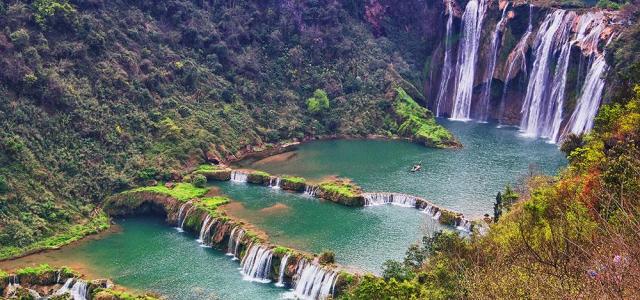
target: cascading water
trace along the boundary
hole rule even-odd
[[[528,47],[528,41],[532,33],[533,28],[532,23],[532,12],[533,6],[529,4],[529,21],[527,31],[523,35],[519,42],[516,45],[511,53],[508,58],[508,66],[504,84],[502,94],[499,110],[499,123],[503,124],[504,111],[505,107],[505,98],[507,94],[508,86],[516,62],[520,62],[520,66],[526,76],[527,72],[526,50]]]
[[[269,275],[270,277],[271,263],[273,254],[271,250],[260,245],[251,245],[241,263],[241,272],[244,276],[244,280],[266,283],[270,282]]]
[[[505,17],[506,16],[506,12],[509,6],[509,3],[507,3],[504,8],[502,12],[501,18],[497,24],[494,30],[493,35],[491,42],[491,54],[487,72],[485,76],[486,85],[481,96],[479,106],[481,111],[480,112],[478,119],[482,121],[487,121],[490,103],[491,89],[494,74],[496,65],[498,51],[500,43],[502,36],[503,27],[507,20]]]
[[[404,194],[390,193],[364,193],[363,196],[365,200],[365,206],[374,206],[388,204],[407,207],[415,207],[416,201],[416,197]]]
[[[204,243],[205,238],[205,234],[210,227],[212,219],[211,216],[207,214],[207,215],[204,220],[200,231],[199,238],[196,240],[200,243]]]
[[[454,16],[451,0],[445,0],[446,12],[448,16],[446,26],[445,39],[444,43],[445,47],[443,64],[436,104],[436,116],[440,117],[442,108],[443,102],[446,98],[449,85],[449,81],[452,73],[451,58],[452,31],[453,19],[453,14]]]
[[[599,55],[592,64],[589,69],[575,109],[569,120],[567,127],[568,132],[579,134],[589,132],[593,125],[593,121],[598,110],[604,85],[604,80],[602,77],[607,70],[607,66],[605,60],[604,55]]]
[[[63,295],[66,293],[70,294],[73,300],[87,300],[89,295],[89,289],[86,281],[78,279],[69,278],[62,287],[55,292],[53,296],[58,296]]]
[[[318,265],[314,264],[306,264],[302,270],[300,277],[296,283],[293,295],[298,299],[307,299],[311,300],[320,299],[326,299],[333,294],[334,285],[337,278],[337,273],[333,271],[324,269]]]
[[[187,202],[182,204],[179,209],[177,222],[178,226],[176,228],[178,231],[183,232],[182,226],[184,222],[184,219],[186,219],[186,216],[183,216],[184,211],[185,213],[185,208],[190,205],[191,205],[191,201],[189,201]]]
[[[233,259],[236,260],[238,259],[238,251],[240,243],[245,233],[245,231],[238,227],[234,227],[231,232],[230,235],[227,246],[227,251],[226,255],[231,256],[233,256]]]
[[[455,120],[468,121],[470,115],[477,56],[479,46],[483,20],[485,13],[486,5],[485,0],[470,0],[466,6],[462,19],[462,24],[463,32],[458,51],[457,69],[454,102],[451,119]]]
[[[461,231],[467,232],[471,232],[472,226],[472,225],[471,221],[467,220],[463,218],[463,219],[460,220],[456,226],[457,229]]]
[[[271,178],[270,179],[270,187],[273,189],[280,189],[281,178],[277,177],[273,177]]]
[[[286,270],[287,263],[290,256],[291,255],[287,254],[281,259],[280,265],[278,282],[275,285],[279,287],[284,287],[284,278]]]
[[[242,183],[246,183],[248,179],[248,175],[249,174],[238,171],[235,170],[231,172],[231,176],[230,180],[233,182]]]
[[[189,215],[193,210],[196,207],[192,205],[186,212],[180,223],[179,231],[182,232],[184,232],[184,224],[187,219]]]
[[[553,112],[549,112],[546,108],[554,109],[554,105],[549,105],[550,92],[549,83],[551,68],[559,38],[566,39],[567,35],[562,33],[567,31],[573,19],[563,10],[557,10],[547,16],[541,26],[535,40],[534,49],[534,54],[535,58],[525,97],[521,111],[522,115],[521,124],[521,130],[525,136],[536,137],[542,133],[549,124],[545,124],[544,120],[549,113],[553,114]]]
[[[307,185],[305,188],[304,195],[311,197],[314,197],[318,188],[317,186]]]

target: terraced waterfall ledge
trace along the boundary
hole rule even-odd
[[[266,283],[275,282],[278,287],[292,288],[290,296],[305,299],[322,299],[339,294],[353,277],[331,261],[327,261],[320,256],[272,244],[259,234],[252,231],[247,224],[232,219],[217,210],[219,206],[227,203],[228,199],[224,197],[206,197],[206,188],[204,192],[192,186],[191,188],[196,191],[194,198],[177,198],[171,189],[160,186],[142,188],[117,194],[108,199],[105,205],[105,211],[112,216],[122,216],[153,212],[166,215],[166,221],[178,230],[192,233],[196,235],[201,246],[214,248],[223,251],[232,259],[240,262],[240,267],[244,280]],[[185,189],[186,183],[182,183],[172,189]],[[230,178],[243,174],[229,174]]]

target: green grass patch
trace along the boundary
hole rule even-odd
[[[218,166],[206,164],[204,164],[197,167],[196,171],[211,171],[220,170],[220,167]]]
[[[16,271],[16,274],[20,276],[38,276],[48,272],[52,272],[56,271],[54,268],[47,264],[41,264],[41,265],[34,267],[28,267],[20,269]]]
[[[277,246],[277,247],[273,249],[273,253],[276,254],[287,254],[292,252],[292,250],[286,247],[281,246]]]
[[[150,192],[157,193],[169,196],[183,202],[187,201],[194,198],[202,197],[208,192],[208,188],[199,188],[190,183],[183,182],[181,183],[176,183],[172,189],[168,188],[163,185],[152,186],[148,187],[142,187],[127,191],[122,193],[145,192]]]
[[[159,298],[148,295],[143,295],[141,296],[135,295],[122,291],[112,289],[98,288],[92,291],[92,298],[107,299],[130,300],[154,300]]]
[[[292,183],[305,183],[305,178],[292,176],[285,176],[281,179],[286,180]]]
[[[355,185],[349,183],[339,182],[326,182],[320,184],[320,188],[328,192],[335,193],[347,197],[357,197],[360,193],[360,189]]]
[[[447,143],[454,140],[453,135],[446,129],[437,123],[434,118],[432,113],[427,109],[421,106],[416,102],[401,88],[396,88],[397,94],[394,104],[395,113],[402,118],[402,122],[397,130],[400,135],[415,139],[420,142],[438,147],[445,147]]]
[[[229,199],[225,197],[218,196],[216,197],[205,198],[200,201],[194,203],[195,206],[202,209],[206,211],[212,216],[216,216],[217,214],[217,208],[222,205],[229,203]]]
[[[70,227],[68,231],[60,233],[22,248],[11,246],[0,248],[0,259],[5,259],[21,255],[22,254],[28,252],[50,249],[55,249],[78,240],[88,235],[97,233],[106,229],[109,227],[109,219],[105,213],[101,212],[97,216],[93,217],[90,221],[84,224],[77,224]]]
[[[9,275],[8,273],[0,269],[0,281],[1,281],[8,277]]]
[[[268,177],[272,176],[268,173],[263,171],[255,171],[251,172],[252,175],[264,177]]]

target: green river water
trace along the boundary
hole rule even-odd
[[[566,162],[556,146],[537,140],[522,138],[513,129],[498,129],[492,124],[458,123],[442,121],[466,146],[459,150],[436,150],[401,141],[323,141],[304,144],[289,160],[251,163],[251,167],[268,171],[274,174],[292,174],[316,179],[329,175],[349,176],[368,191],[394,191],[422,196],[440,205],[474,216],[490,212],[495,193],[507,183],[513,183],[517,177],[527,173],[530,164],[536,164],[541,171],[552,174]],[[285,290],[274,287],[273,283],[263,284],[244,281],[238,270],[239,264],[217,250],[199,247],[193,236],[178,232],[155,218],[133,218],[119,221],[122,231],[60,250],[24,258],[10,263],[23,265],[45,262],[55,265],[67,264],[93,276],[112,278],[115,283],[133,289],[158,292],[172,299],[278,299]],[[430,218],[414,209],[390,206],[369,207],[353,209],[299,195],[263,187],[231,183],[215,184],[238,202],[229,208],[229,213],[249,221],[265,231],[273,242],[307,251],[318,252],[328,249],[335,251],[339,263],[366,271],[379,272],[381,263],[388,259],[401,259],[407,247],[438,227]],[[407,172],[411,165],[419,161],[423,162],[424,171],[417,173]]]

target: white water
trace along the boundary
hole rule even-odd
[[[200,230],[199,238],[196,240],[200,243],[204,243],[205,237],[205,235],[213,222],[211,216],[207,214],[207,215],[204,220]]]
[[[499,111],[499,123],[502,124],[503,122],[505,103],[508,87],[512,72],[516,62],[519,61],[521,62],[521,68],[526,76],[527,72],[526,50],[528,46],[528,41],[532,33],[533,28],[532,25],[532,10],[533,6],[529,4],[529,21],[527,31],[523,35],[510,54],[508,59],[509,63],[503,89],[502,94]]]
[[[502,31],[507,19],[505,18],[509,3],[507,3],[504,8],[502,12],[501,18],[494,29],[493,36],[491,43],[491,55],[488,68],[485,77],[486,84],[480,99],[479,107],[481,110],[479,116],[479,120],[483,121],[487,121],[490,104],[491,88],[492,83],[495,70],[498,51],[502,35]]]
[[[271,262],[273,254],[271,250],[260,245],[251,245],[241,263],[241,272],[244,276],[244,280],[265,283],[271,282],[269,278],[271,267]]]
[[[286,270],[287,263],[290,256],[291,255],[287,254],[281,259],[279,274],[278,282],[275,285],[278,287],[284,287],[284,277]]]
[[[183,232],[182,225],[184,221],[185,218],[186,220],[186,217],[183,217],[183,213],[185,209],[188,205],[191,205],[191,201],[189,201],[187,202],[182,204],[179,209],[178,217],[177,222],[178,226],[176,228],[179,232]]]
[[[233,259],[236,260],[238,259],[238,251],[239,245],[245,233],[244,230],[238,227],[234,227],[231,232],[230,235],[228,242],[226,255],[231,256],[233,256]]]
[[[470,232],[472,224],[471,221],[465,219],[461,219],[459,223],[457,224],[456,228],[461,231],[468,232]]]
[[[589,132],[593,126],[593,122],[598,110],[601,99],[602,91],[604,87],[604,80],[602,77],[607,70],[607,66],[605,62],[604,55],[598,55],[594,62],[592,64],[589,69],[575,109],[569,120],[567,127],[569,132],[576,134],[579,134]]]
[[[316,193],[318,187],[317,186],[307,185],[305,188],[304,195],[311,197],[314,197]]]
[[[233,182],[244,183],[246,183],[248,179],[248,175],[249,174],[238,171],[235,170],[231,172],[231,179],[229,179]]]
[[[442,108],[443,102],[446,98],[450,79],[452,71],[451,60],[451,51],[452,37],[453,11],[451,0],[445,0],[446,12],[448,15],[446,26],[445,40],[444,43],[445,47],[443,64],[439,87],[436,104],[436,116],[441,116],[440,112]]]
[[[271,178],[270,179],[270,188],[275,189],[280,189],[281,178],[277,177],[273,177]]]
[[[55,292],[54,296],[64,295],[62,294],[69,293],[73,300],[87,300],[89,293],[87,282],[79,279],[69,278],[62,287]]]
[[[549,113],[545,109],[548,105],[550,93],[549,83],[551,68],[556,50],[557,40],[559,33],[565,31],[570,24],[573,18],[565,18],[566,12],[563,10],[557,10],[547,16],[541,26],[535,40],[534,49],[534,55],[535,59],[527,88],[527,92],[521,109],[522,117],[520,127],[524,136],[535,137],[539,136],[544,129],[549,124],[544,124],[545,114]]]
[[[485,0],[470,0],[466,6],[462,19],[462,26],[463,30],[458,52],[455,95],[451,118],[454,120],[468,121],[470,115],[477,56],[482,28],[482,24],[485,12]]]
[[[333,292],[335,282],[337,278],[337,273],[333,271],[324,269],[315,264],[305,264],[301,272],[300,277],[296,283],[295,289],[293,291],[293,296],[298,299],[312,300],[319,299],[327,299]]]
[[[404,194],[392,193],[362,193],[365,200],[365,206],[375,206],[380,205],[389,204],[406,207],[415,207],[416,201],[416,197]]]
[[[189,215],[193,210],[196,207],[192,205],[187,211],[182,219],[180,223],[179,231],[182,232],[184,232],[184,224]]]

